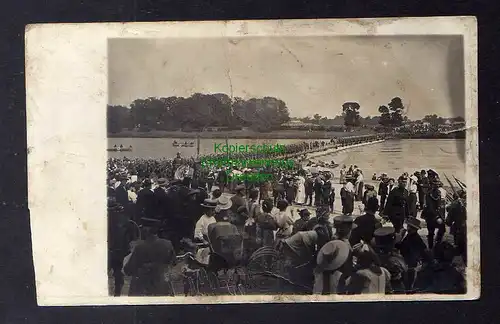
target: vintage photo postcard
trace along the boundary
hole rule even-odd
[[[29,202],[38,305],[173,304],[469,300],[480,298],[480,259],[477,100],[477,30],[475,17],[432,17],[422,18],[138,23],[58,24],[29,25],[26,29],[26,69]]]

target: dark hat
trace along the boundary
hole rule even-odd
[[[325,217],[329,216],[330,212],[330,210],[329,206],[318,206],[316,209],[316,218]]]
[[[375,188],[373,185],[369,184],[365,184],[365,187],[370,190],[374,190]]]
[[[152,183],[150,179],[146,179],[142,182],[142,186],[147,187],[147,186],[151,186]]]
[[[286,209],[289,205],[288,201],[284,200],[279,200],[276,205],[277,208],[280,209]]]
[[[407,176],[403,175],[401,175],[398,179],[398,181],[407,181],[408,180]]]
[[[157,182],[159,186],[163,186],[167,185],[168,181],[164,178],[159,178]]]
[[[117,175],[116,174],[115,179],[119,181],[123,181],[128,180],[128,175],[125,173],[121,173]]]
[[[263,210],[264,209],[269,210],[272,210],[273,206],[273,200],[269,198],[265,199],[262,203]]]
[[[244,185],[237,185],[235,189],[235,192],[238,192],[246,189]]]
[[[307,216],[311,215],[310,211],[308,209],[304,208],[303,210],[302,208],[299,212],[300,217],[301,216],[306,216],[307,214]]]
[[[203,207],[209,208],[213,208],[215,209],[217,205],[217,200],[209,199],[204,199],[203,203],[199,205],[201,205]]]
[[[140,222],[143,227],[156,227],[160,226],[161,222],[160,220],[151,218],[144,218],[144,217],[140,219]]]
[[[411,217],[406,220],[407,227],[408,226],[413,227],[417,229],[420,229],[421,227],[421,222],[417,219],[415,217]]]
[[[394,244],[396,236],[395,235],[395,229],[392,227],[383,227],[376,229],[374,232],[375,246],[386,246]]]
[[[247,213],[248,211],[246,206],[240,206],[239,208],[238,206],[237,213]]]
[[[341,216],[336,216],[334,219],[334,227],[337,227],[343,225],[348,225],[348,224],[352,225],[353,230],[358,225],[354,224],[354,217],[345,215],[339,215]]]
[[[194,190],[190,190],[190,193],[189,191],[188,195],[192,195],[197,194],[201,192],[200,189],[192,189]]]
[[[173,179],[170,183],[171,185],[175,185],[183,182],[181,181],[183,180],[177,179]]]
[[[367,210],[375,212],[379,209],[379,205],[377,197],[373,197],[373,196],[369,198],[368,199],[366,203],[365,210]]]

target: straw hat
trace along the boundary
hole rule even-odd
[[[349,246],[345,242],[338,240],[334,240],[325,244],[320,250],[317,257],[317,263],[322,269],[327,270],[336,270],[340,268],[347,260],[349,256],[350,250]]]
[[[230,209],[232,205],[232,201],[226,197],[224,196],[222,196],[218,198],[217,203],[217,208],[220,210],[226,210]]]

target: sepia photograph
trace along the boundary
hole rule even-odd
[[[466,241],[465,120],[463,43],[460,36],[361,36],[319,37],[195,39],[112,39],[108,40],[109,102],[107,107],[108,137],[108,234],[110,293],[114,296],[257,294],[465,294]],[[190,85],[179,89],[183,81]]]
[[[88,26],[86,32],[68,27],[65,39],[80,39],[72,50],[96,54],[62,59],[66,67],[74,65],[75,83],[66,88],[90,89],[83,95],[42,86],[34,80],[28,81],[28,123],[30,200],[37,281],[52,304],[135,303],[176,303],[474,299],[480,296],[477,122],[476,47],[475,21],[462,17],[380,20],[379,29],[347,20],[221,22],[124,24],[123,30],[113,24]],[[55,200],[40,191],[63,179],[87,182],[87,189],[56,185],[65,199],[50,222],[65,229],[67,246],[48,247],[54,240],[44,229]],[[37,101],[35,94],[59,91],[70,108],[51,120],[39,107],[51,105],[48,99]],[[72,292],[55,283],[56,261],[62,254],[59,276],[67,282],[75,278],[64,272],[69,266],[86,278]],[[47,75],[38,56],[27,50],[27,62],[35,75]],[[34,29],[29,36],[34,40],[44,40],[57,29]],[[90,46],[80,37],[103,32]],[[76,266],[75,253],[86,253]]]

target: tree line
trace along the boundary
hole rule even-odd
[[[197,93],[187,98],[174,96],[170,97],[153,97],[135,100],[129,107],[108,105],[107,110],[108,132],[117,133],[124,129],[144,131],[159,130],[172,131],[177,130],[190,131],[203,130],[209,127],[223,127],[229,130],[240,129],[245,126],[257,131],[270,131],[276,129],[290,120],[289,110],[284,101],[274,97],[252,98],[247,100],[237,97],[233,99],[225,94],[203,94]]]
[[[238,97],[232,98],[223,93],[211,94],[196,93],[187,98],[174,96],[168,97],[151,97],[144,99],[137,99],[128,107],[117,105],[108,105],[107,110],[108,133],[117,133],[125,129],[146,132],[153,130],[174,131],[202,131],[213,127],[228,130],[237,130],[246,127],[255,131],[264,132],[281,129],[283,124],[291,120],[288,108],[283,100],[273,97],[253,98],[246,100]],[[395,96],[387,105],[383,105],[378,108],[380,116],[360,116],[361,105],[356,102],[347,102],[342,105],[341,114],[333,118],[329,118],[316,114],[312,117],[308,117],[297,119],[303,122],[318,125],[327,130],[343,124],[346,128],[365,127],[373,127],[396,128],[409,123],[409,119],[404,114],[405,108],[401,98]],[[434,126],[445,124],[448,119],[433,114],[424,117],[420,122],[426,122]],[[459,123],[465,121],[462,117],[457,117],[451,120]]]

